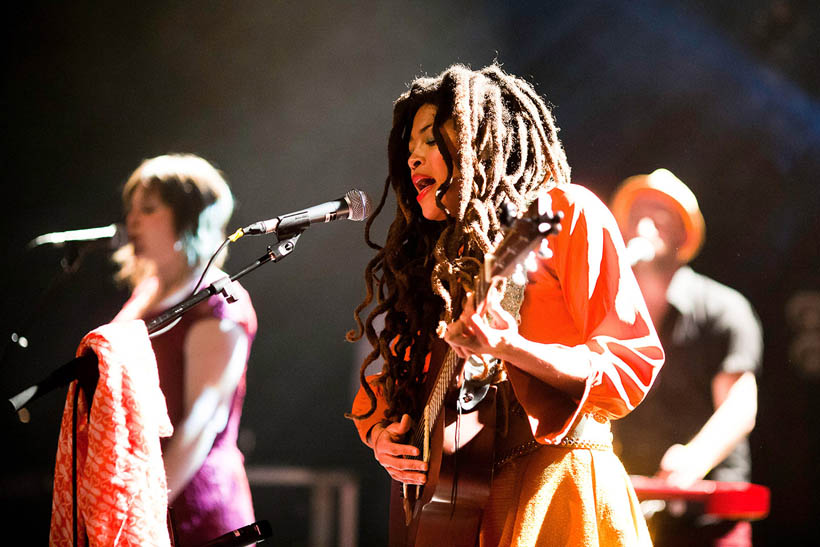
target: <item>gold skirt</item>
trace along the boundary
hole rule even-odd
[[[519,457],[504,465],[495,475],[489,500],[484,512],[480,533],[480,546],[485,547],[508,546],[591,546],[651,546],[651,540],[632,485],[619,459],[611,450],[543,446],[532,453]]]

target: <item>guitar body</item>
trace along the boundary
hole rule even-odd
[[[390,526],[390,546],[441,546],[472,547],[476,545],[483,507],[489,497],[493,468],[496,410],[496,390],[493,386],[479,405],[471,412],[457,416],[455,409],[445,408],[431,431],[430,454],[427,482],[421,489],[411,484],[406,487],[406,497],[401,483],[393,481],[391,493]]]

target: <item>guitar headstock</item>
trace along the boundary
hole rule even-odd
[[[494,278],[510,276],[517,266],[521,264],[534,249],[544,242],[547,236],[556,234],[560,231],[563,212],[553,213],[550,195],[544,193],[539,196],[521,216],[517,215],[514,207],[507,203],[502,209],[502,222],[506,221],[511,223],[505,234],[504,238],[492,253],[485,256],[484,281],[488,286]],[[548,251],[547,245],[542,245],[542,252]]]

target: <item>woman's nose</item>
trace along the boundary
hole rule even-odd
[[[416,169],[422,162],[422,157],[414,151],[412,151],[408,159],[408,164],[411,170]]]
[[[136,225],[137,221],[137,213],[131,211],[126,214],[125,219],[125,225],[127,230],[131,232]]]

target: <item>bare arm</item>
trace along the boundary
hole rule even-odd
[[[664,477],[671,483],[681,487],[685,487],[707,475],[709,471],[726,458],[733,448],[753,430],[755,424],[757,409],[757,386],[753,372],[735,373],[720,372],[714,377],[712,383],[712,392],[715,411],[692,440],[685,445],[676,444],[669,448],[662,459],[658,476]]]
[[[231,399],[244,371],[248,347],[248,338],[243,329],[235,323],[227,320],[209,319],[194,323],[185,339],[185,372],[184,417],[177,426],[164,454],[164,458],[169,490],[169,499],[173,500],[182,490],[203,463],[212,446],[216,435],[224,429],[229,415]]]

